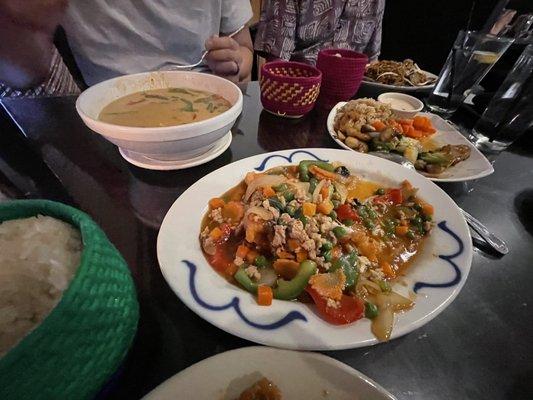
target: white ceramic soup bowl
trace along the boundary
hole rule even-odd
[[[181,160],[191,158],[204,153],[210,149],[218,139],[227,134],[242,110],[242,94],[239,88],[231,82],[218,76],[204,73],[185,71],[160,71],[127,75],[111,79],[97,84],[84,91],[78,98],[76,102],[76,110],[86,125],[93,131],[102,135],[108,140],[123,149],[161,160]],[[130,127],[111,124],[98,120],[98,116],[103,108],[113,101],[126,95],[145,90],[159,89],[173,87],[191,88],[211,92],[222,96],[232,104],[231,108],[221,114],[205,120],[181,125],[162,127]]]

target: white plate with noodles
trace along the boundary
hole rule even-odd
[[[254,342],[283,348],[305,350],[331,350],[368,346],[404,335],[424,325],[443,311],[459,293],[469,273],[472,257],[471,239],[465,220],[452,199],[433,183],[414,171],[402,168],[389,161],[363,154],[333,149],[298,149],[262,154],[240,160],[214,171],[195,183],[176,200],[165,217],[158,236],[157,254],[163,276],[177,296],[195,313],[225,331]],[[313,233],[316,220],[322,224],[310,244],[303,235],[302,249],[298,243],[298,227]],[[287,238],[277,243],[276,234],[284,223]],[[411,253],[393,253],[397,249],[410,249]],[[380,244],[388,241],[396,244],[390,247]],[[335,208],[335,214],[330,212],[329,203]],[[403,262],[411,257],[409,267]],[[273,269],[278,276],[270,276]]]
[[[469,157],[452,166],[448,167],[441,172],[434,174],[430,174],[424,171],[419,171],[429,179],[436,182],[461,182],[485,177],[493,173],[494,169],[492,165],[484,155],[453,126],[447,121],[435,114],[424,112],[416,115],[427,118],[436,131],[436,132],[429,137],[425,144],[421,144],[422,149],[429,145],[429,148],[425,150],[421,149],[418,153],[419,157],[422,152],[448,145],[462,147],[469,150]],[[330,112],[327,119],[327,129],[329,134],[336,143],[343,148],[354,152],[358,151],[351,148],[340,138],[338,133],[335,129],[335,119],[338,112],[347,102],[338,102]]]
[[[417,64],[408,59],[400,62],[385,60],[380,60],[368,64],[360,89],[362,95],[374,97],[382,93],[391,91],[405,93],[429,93],[435,85],[438,76],[430,72],[420,69]]]

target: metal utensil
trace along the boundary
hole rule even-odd
[[[209,51],[205,50],[202,54],[202,55],[199,61],[193,64],[187,65],[176,65],[169,68],[169,70],[189,70],[200,65],[203,61]],[[235,31],[225,37],[232,37],[244,29],[245,25],[243,25]]]
[[[504,241],[489,231],[481,222],[464,210],[460,209],[468,224],[473,230],[477,233],[495,250],[499,253],[503,255],[507,254],[509,251],[508,247],[505,241]]]
[[[507,254],[509,250],[506,242],[492,233],[477,219],[459,207],[468,225],[494,250],[503,255]],[[368,154],[389,160],[399,164],[409,169],[415,169],[413,163],[401,155],[393,153],[375,152],[369,152]]]

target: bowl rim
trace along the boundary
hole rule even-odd
[[[261,79],[267,75],[270,77],[281,78],[288,81],[292,83],[306,81],[314,81],[321,82],[322,77],[322,73],[319,69],[314,66],[305,63],[292,61],[282,60],[275,60],[277,61],[266,62],[261,68]],[[315,74],[312,76],[303,76],[299,77],[282,75],[278,75],[271,72],[268,68],[276,65],[293,66],[297,66],[302,67],[313,72]]]
[[[392,110],[400,112],[404,112],[408,113],[415,112],[417,113],[423,110],[424,104],[422,101],[415,97],[404,93],[396,92],[385,92],[378,95],[377,100],[384,103],[383,99],[388,98],[398,98],[406,100],[413,106],[413,110],[403,110],[396,108],[392,105],[389,104]]]
[[[194,71],[148,71],[132,74],[128,74],[115,77],[98,83],[86,89],[77,97],[75,105],[76,110],[81,118],[85,121],[89,121],[94,125],[102,126],[108,132],[104,135],[97,131],[100,135],[116,138],[125,139],[122,134],[127,133],[140,136],[144,134],[157,133],[164,134],[180,134],[180,139],[185,139],[212,132],[223,127],[229,123],[223,119],[235,113],[237,116],[242,110],[243,97],[242,92],[236,84],[226,79],[213,74]],[[175,75],[207,75],[211,77],[224,82],[237,92],[237,100],[229,109],[218,115],[204,120],[185,124],[160,127],[140,127],[117,125],[95,119],[87,114],[82,108],[81,101],[93,91],[119,81],[125,78],[131,78],[149,76],[154,74]],[[196,132],[186,133],[182,132],[191,129]],[[177,140],[168,137],[166,141]],[[137,138],[128,138],[128,140],[134,140]]]
[[[348,58],[354,61],[360,62],[365,59],[365,70],[369,59],[368,55],[364,54],[364,53],[349,49],[339,48],[326,48],[328,49],[323,49],[319,51],[318,56],[323,57],[330,59],[334,57],[336,59],[340,58],[335,55],[337,53],[341,54],[343,58]]]

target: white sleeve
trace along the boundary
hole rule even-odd
[[[221,0],[221,12],[220,33],[229,34],[246,24],[253,16],[251,5],[249,0]]]

